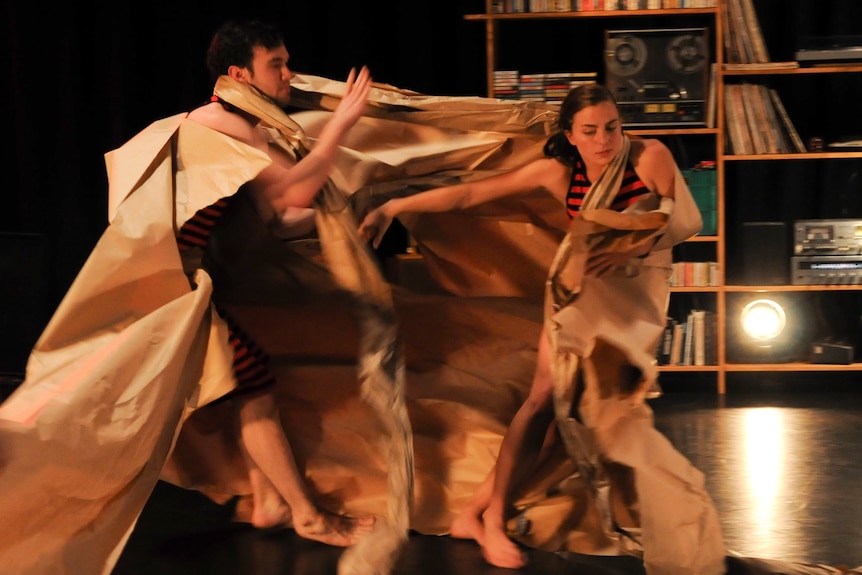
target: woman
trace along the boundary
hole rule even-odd
[[[548,191],[564,205],[572,222],[580,218],[582,209],[609,208],[617,212],[644,212],[672,202],[681,176],[669,149],[657,139],[629,139],[623,132],[619,111],[610,92],[603,86],[592,84],[573,88],[561,105],[557,132],[545,142],[544,156],[512,171],[480,180],[448,186],[401,198],[392,199],[365,215],[358,231],[376,248],[393,219],[404,213],[461,210],[508,196],[540,189]],[[502,568],[521,568],[526,561],[518,545],[507,536],[506,523],[516,491],[536,465],[555,418],[553,391],[552,353],[556,339],[552,340],[545,324],[538,346],[537,366],[528,396],[515,415],[502,442],[496,465],[472,499],[451,524],[451,536],[477,540],[487,561]],[[613,298],[614,286],[628,281],[632,274],[625,269],[653,261],[655,281],[642,284],[655,291],[641,307],[649,308],[649,321],[635,323],[620,310],[621,317],[608,321],[621,323],[620,333],[637,333],[635,345],[643,357],[651,356],[665,320],[671,243],[654,233],[644,241],[612,243],[611,248],[590,251],[582,270],[585,282],[597,282],[592,290],[582,290],[589,302],[588,292]],[[615,180],[604,204],[587,195],[594,183],[610,179],[612,165],[621,179]],[[587,356],[598,332],[586,327],[594,321],[578,324],[584,343],[580,353]],[[664,257],[652,258],[650,250],[661,249]],[[698,231],[699,219],[690,225],[690,235]],[[643,319],[637,312],[632,319]]]

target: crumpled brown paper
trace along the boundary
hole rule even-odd
[[[32,352],[24,384],[0,409],[0,507],[9,535],[0,542],[0,563],[17,573],[109,573],[158,477],[208,494],[218,501],[248,494],[248,482],[228,420],[231,402],[209,403],[231,390],[230,360],[224,346],[224,329],[210,309],[208,279],[202,274],[197,291],[190,291],[176,248],[173,231],[197,209],[234,192],[268,162],[261,153],[177,116],[156,122],[106,158],[110,184],[110,225]],[[435,214],[404,219],[434,277],[451,295],[423,295],[395,288],[393,294],[406,360],[406,399],[416,455],[411,527],[422,533],[442,534],[493,465],[506,425],[528,392],[542,320],[542,294],[548,268],[568,223],[562,205],[543,191],[538,191],[457,214]],[[387,467],[379,445],[386,431],[358,394],[356,355],[359,331],[341,291],[334,289],[314,242],[281,242],[269,237],[270,252],[237,252],[220,263],[235,275],[219,289],[237,320],[271,356],[284,426],[317,500],[335,510],[387,514]],[[557,118],[548,105],[473,98],[429,97],[377,86],[368,113],[348,136],[334,178],[360,210],[389,196],[513,168],[537,157]],[[607,554],[624,552],[605,536],[591,493],[560,444],[522,492],[515,506],[532,514],[533,530],[512,534],[526,544],[545,549]],[[342,85],[322,78],[297,77],[296,104],[317,108],[293,116],[313,140]]]

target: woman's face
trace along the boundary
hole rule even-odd
[[[608,165],[622,147],[622,128],[618,110],[614,102],[603,102],[583,109],[574,114],[572,129],[566,132],[566,137],[571,144],[577,147],[580,154],[587,166],[598,167]]]

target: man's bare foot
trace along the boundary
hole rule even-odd
[[[469,539],[477,541],[480,545],[483,544],[485,527],[480,517],[469,510],[465,510],[454,519],[450,526],[450,536],[459,539]]]
[[[333,513],[323,510],[302,518],[296,517],[293,526],[298,535],[305,538],[322,542],[330,545],[343,547],[352,545],[360,539],[373,531],[375,516],[365,516],[355,517]]]
[[[486,525],[484,541],[481,545],[484,558],[490,564],[499,567],[513,569],[518,569],[526,566],[526,558],[524,554],[517,544],[508,537],[504,531],[497,529],[488,529]]]
[[[253,526],[259,529],[271,529],[279,527],[288,527],[291,525],[292,515],[290,507],[279,497],[278,499],[272,498],[254,506],[251,515],[251,522]]]

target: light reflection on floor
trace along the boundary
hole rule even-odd
[[[743,405],[725,407],[703,406],[702,402],[676,398],[663,399],[654,404],[657,426],[706,476],[707,486],[718,508],[728,550],[739,555],[809,563],[844,564],[854,566],[862,564],[862,464],[862,394],[827,400],[812,397],[810,405]]]

